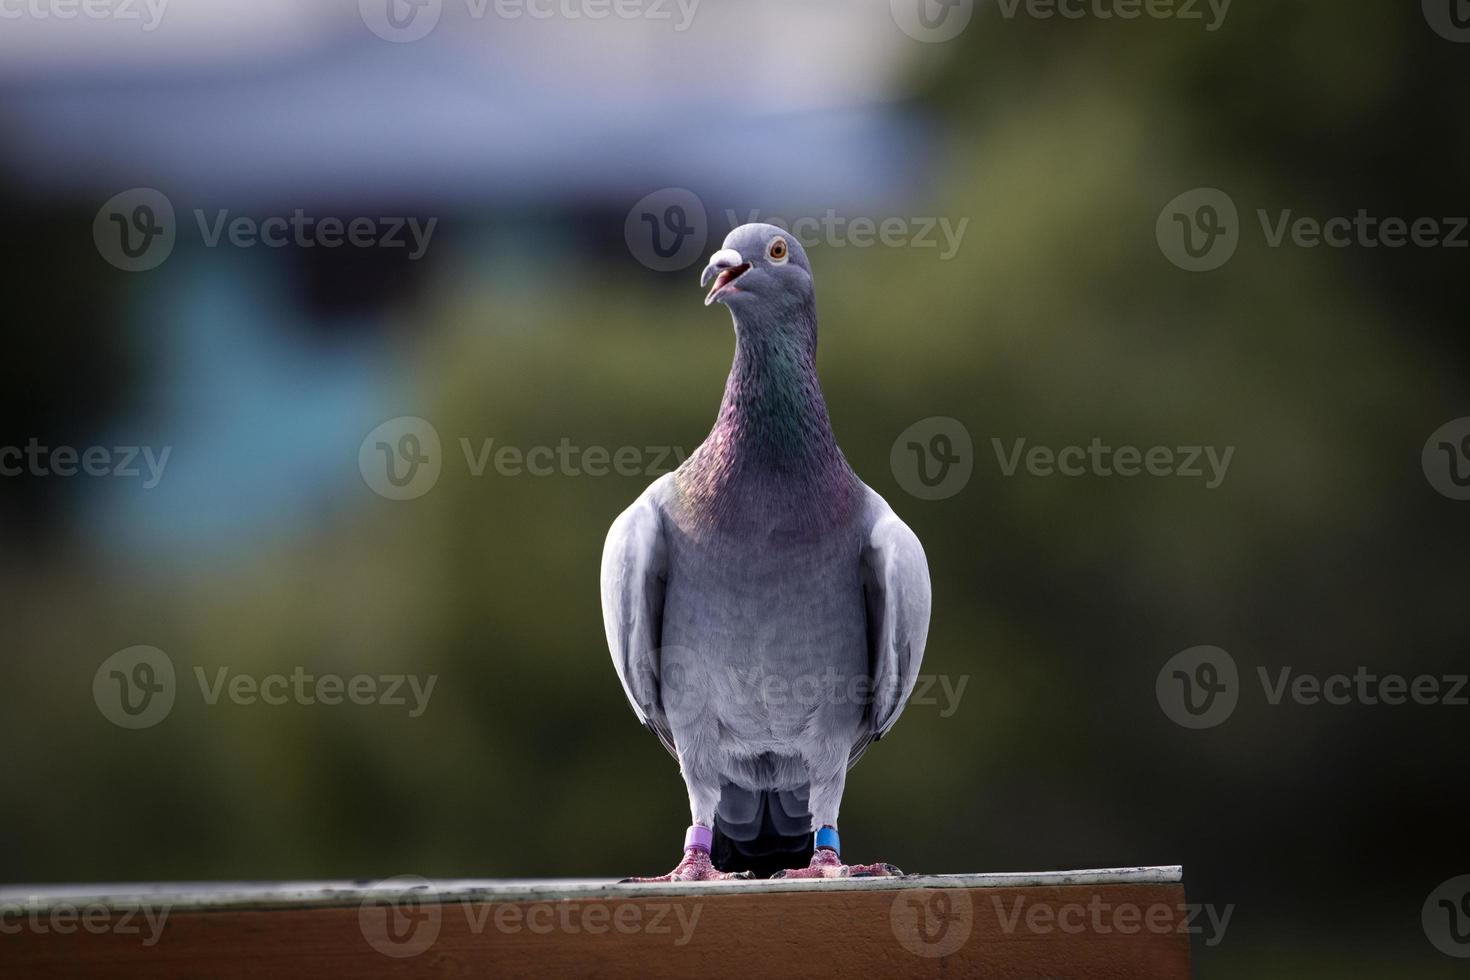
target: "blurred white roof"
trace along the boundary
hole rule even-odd
[[[370,31],[357,0],[111,0],[137,13],[137,20],[22,19],[0,21],[0,149],[14,174],[39,189],[96,193],[139,184],[199,197],[227,195],[234,201],[335,197],[451,198],[516,203],[630,201],[659,186],[678,185],[780,207],[872,205],[911,182],[922,130],[902,109],[900,82],[916,44],[894,26],[886,0],[761,0],[742,2],[659,0],[669,19],[497,17],[497,0],[443,0],[438,26],[423,40],[393,44]],[[598,0],[512,0],[546,9],[591,10]]]

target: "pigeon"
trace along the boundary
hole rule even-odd
[[[633,711],[679,763],[692,811],[681,860],[671,873],[628,882],[723,880],[754,877],[823,878],[901,875],[891,864],[844,865],[837,820],[848,771],[870,745],[892,729],[915,685],[930,623],[931,591],[926,557],[918,539],[880,496],[857,477],[837,445],[815,367],[817,325],[813,273],[801,242],[777,226],[752,222],[731,231],[702,274],[706,305],[726,305],[733,320],[736,353],[710,436],[677,469],[657,479],[612,523],[601,559],[601,598],[611,659]]]

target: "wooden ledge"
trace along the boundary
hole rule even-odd
[[[972,874],[819,881],[766,881],[632,885],[590,880],[478,881],[398,878],[375,882],[169,884],[0,888],[0,957],[7,977],[190,978],[196,980],[334,978],[555,976],[645,977],[878,974],[1036,978],[1188,978],[1189,940],[1181,869],[1177,866],[1032,873]]]

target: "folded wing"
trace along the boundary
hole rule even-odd
[[[916,536],[875,493],[874,515],[861,556],[873,701],[868,726],[854,746],[849,762],[856,762],[869,743],[880,738],[894,726],[915,686],[926,642],[931,606],[931,590],[925,554]]]
[[[671,754],[676,754],[672,736],[662,705],[659,651],[667,573],[668,550],[660,513],[652,497],[646,493],[614,521],[605,543],[601,568],[601,594],[605,629],[613,663],[628,699],[640,721],[655,734]]]

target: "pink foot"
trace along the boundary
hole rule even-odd
[[[695,848],[688,848],[680,864],[669,874],[651,877],[632,877],[623,879],[623,883],[653,883],[687,881],[746,880],[754,877],[751,872],[737,872],[733,873],[721,872],[714,868],[708,852]]]
[[[776,872],[771,878],[778,879],[805,879],[861,877],[902,877],[904,872],[892,865],[884,863],[861,865],[843,865],[837,853],[828,848],[816,848],[808,867]]]

